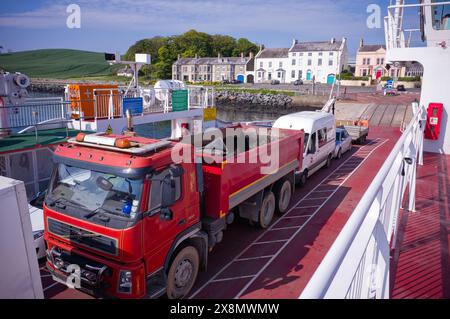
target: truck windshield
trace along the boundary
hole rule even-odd
[[[85,217],[88,215],[92,216],[98,213],[105,213],[122,217],[130,218],[134,218],[138,210],[141,191],[143,183],[143,179],[132,179],[70,166],[63,164],[58,164],[48,195],[49,203],[64,205],[83,209]]]

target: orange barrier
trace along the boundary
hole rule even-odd
[[[90,119],[108,117],[109,111],[109,97],[112,90],[113,98],[114,116],[120,116],[120,101],[121,101],[117,85],[99,84],[71,84],[68,88],[68,96],[72,110],[75,114],[71,117],[76,118],[80,118],[80,111],[84,114],[84,119]],[[94,100],[97,99],[97,110],[95,110]],[[94,96],[94,90],[100,90],[95,97]]]

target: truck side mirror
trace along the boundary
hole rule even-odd
[[[172,178],[176,178],[181,177],[184,173],[184,169],[180,166],[172,166],[169,171]]]

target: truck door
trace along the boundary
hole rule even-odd
[[[184,202],[187,196],[183,196],[183,192],[186,176],[178,177],[171,180],[169,167],[153,175],[151,181],[148,208],[148,212],[144,218],[144,235],[143,242],[147,271],[154,271],[163,264],[166,254],[177,235],[187,227],[187,211],[190,207]],[[164,180],[170,182],[173,186],[174,196],[173,204],[164,211],[161,205],[163,186]]]

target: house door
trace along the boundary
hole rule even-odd
[[[333,74],[329,74],[331,75],[328,75],[327,79],[327,83],[328,85],[332,85],[333,84],[335,80],[335,75]]]
[[[382,71],[381,70],[377,70],[376,73],[376,80],[379,80],[382,76]]]
[[[306,75],[306,79],[307,81],[311,81],[312,77],[311,70],[308,70]]]
[[[244,83],[245,79],[244,80],[244,75],[239,75],[238,74],[237,79],[240,83]]]

